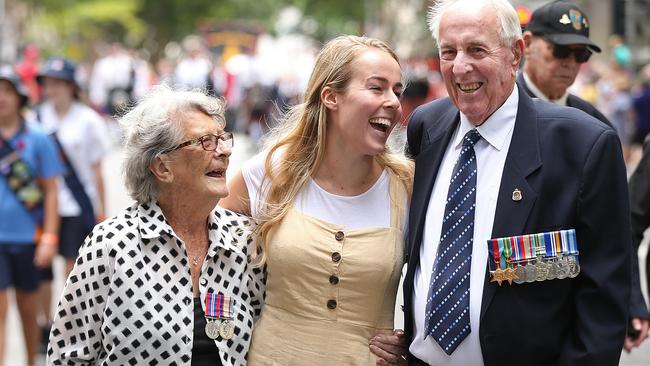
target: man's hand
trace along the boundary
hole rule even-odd
[[[630,321],[629,328],[625,339],[624,346],[625,351],[629,353],[634,348],[639,347],[648,336],[648,333],[650,325],[650,320],[646,319],[636,318],[632,318]]]
[[[369,347],[372,353],[373,353],[378,357],[377,364],[381,366],[390,365],[406,365],[406,358],[407,350],[406,339],[403,330],[395,330],[392,335],[378,333],[369,340]]]

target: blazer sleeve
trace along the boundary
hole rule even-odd
[[[103,316],[109,291],[112,271],[109,260],[109,252],[105,244],[105,238],[103,234],[103,226],[99,225],[88,237],[80,250],[76,263],[67,280],[57,308],[50,336],[50,340],[47,353],[47,365],[94,365],[98,363],[103,351],[101,329],[103,322]]]
[[[412,114],[410,115],[409,120],[407,127],[407,139],[406,154],[408,158],[415,159],[419,153],[421,149],[421,145],[423,133],[423,127],[424,125],[422,117],[422,105],[414,110]]]
[[[579,243],[581,273],[575,280],[575,301],[573,333],[568,336],[563,348],[560,360],[560,365],[618,365],[625,336],[629,310],[631,273],[630,266],[630,229],[628,195],[626,173],[619,140],[615,132],[608,128],[599,135],[588,154],[582,174],[581,185],[577,204],[576,231]]]

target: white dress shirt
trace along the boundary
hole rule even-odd
[[[447,355],[434,339],[429,336],[425,336],[424,317],[433,265],[440,240],[442,223],[451,175],[461,150],[464,135],[474,127],[461,112],[460,122],[447,148],[435,181],[426,216],[420,253],[419,267],[415,271],[413,296],[414,328],[414,337],[409,349],[412,354],[431,365],[479,366],[483,364],[479,335],[480,314],[486,265],[488,258],[487,241],[491,236],[501,178],[512,136],[518,107],[518,89],[514,86],[513,91],[505,103],[477,128],[482,137],[474,147],[477,160],[477,187],[470,280],[470,320],[471,332],[451,355]]]

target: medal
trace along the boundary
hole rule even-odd
[[[220,324],[218,332],[221,337],[226,340],[231,339],[234,333],[235,327],[233,323],[227,320],[225,320]]]
[[[580,271],[580,267],[576,260],[573,256],[570,256],[568,260],[568,266],[569,272],[568,277],[571,278],[576,278]]]
[[[525,283],[526,273],[526,267],[520,264],[515,269],[515,276],[514,281],[516,284],[520,284]]]
[[[533,263],[528,263],[526,266],[526,275],[525,282],[531,283],[536,281],[537,277],[536,270],[537,269],[535,264]]]
[[[221,293],[213,293],[209,292],[206,294],[205,307],[205,315],[207,322],[205,330],[208,337],[212,339],[216,339],[220,336],[224,339],[229,339],[233,337],[235,325],[228,320],[233,319],[233,306],[234,302],[231,296],[228,296]],[[216,320],[221,318],[221,322]]]
[[[549,271],[548,268],[548,264],[545,263],[540,260],[539,261],[536,265],[536,281],[540,282],[546,280]]]
[[[205,331],[206,335],[211,339],[217,339],[220,333],[220,329],[219,325],[216,321],[212,320],[208,320],[206,324]]]
[[[566,257],[565,259],[563,255],[556,264],[557,264],[558,268],[557,278],[560,279],[564,279],[568,277],[569,273],[568,262],[567,264]]]
[[[548,280],[552,280],[557,278],[558,271],[558,267],[556,263],[555,262],[546,263],[548,264],[548,270],[546,279]]]

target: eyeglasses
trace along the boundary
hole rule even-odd
[[[202,147],[205,151],[216,151],[219,145],[223,148],[230,149],[234,146],[234,140],[232,132],[225,132],[218,135],[211,134],[207,134],[203,136],[184,142],[178,145],[174,148],[167,152],[171,152],[189,145],[200,143]]]

